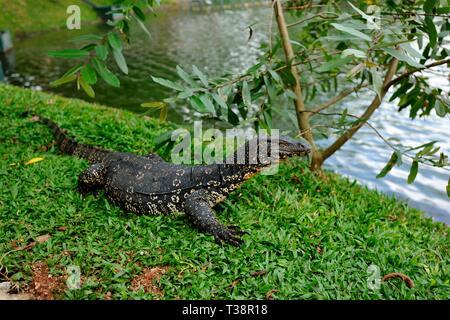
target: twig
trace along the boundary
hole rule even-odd
[[[387,12],[381,12],[382,15],[395,16],[425,16],[440,17],[448,19],[450,16],[449,14],[439,14],[427,13],[409,12],[399,12],[395,13]]]
[[[273,19],[274,9],[275,2],[272,2],[270,15],[269,24],[269,49],[271,53],[272,51],[272,23]]]
[[[442,60],[441,60],[428,64],[421,68],[418,68],[405,72],[385,85],[386,88],[388,89],[392,86],[399,82],[403,79],[417,72],[421,71],[437,66],[445,64],[450,63],[450,58]]]
[[[326,102],[311,110],[309,112],[316,114],[342,100],[349,95],[354,92],[356,92],[360,89],[369,85],[368,83],[364,83],[366,84],[361,84],[353,88],[346,89],[344,90],[339,94]]]
[[[304,19],[298,21],[287,25],[288,28],[301,24],[305,22],[313,19],[317,17],[321,17],[323,19],[334,19],[339,17],[338,15],[334,14],[333,15],[335,16],[331,17],[328,17],[323,14],[323,13],[319,13]]]
[[[274,6],[275,15],[281,39],[283,48],[285,55],[286,63],[290,65],[290,70],[295,82],[293,86],[293,90],[296,96],[295,103],[295,108],[297,115],[298,125],[301,130],[306,130],[310,127],[307,114],[302,113],[305,109],[302,93],[302,88],[300,82],[300,75],[298,70],[296,66],[294,66],[295,62],[295,56],[290,39],[286,23],[284,16],[283,9],[280,0],[273,0]],[[310,143],[313,154],[316,149],[313,137],[310,131],[305,133],[305,139]]]

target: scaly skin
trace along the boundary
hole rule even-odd
[[[121,153],[98,148],[78,143],[67,135],[66,131],[62,129],[51,120],[35,115],[34,119],[50,127],[62,152],[88,160],[92,165],[78,176],[78,189],[81,194],[103,190],[110,201],[124,210],[139,214],[165,214],[173,212],[184,212],[192,223],[200,230],[212,234],[218,242],[227,242],[238,247],[242,242],[240,237],[243,233],[237,226],[225,226],[216,219],[212,207],[224,200],[231,192],[271,163],[260,159],[255,162],[250,161],[250,153],[255,158],[255,153],[249,152],[250,145],[262,150],[258,139],[254,145],[248,143],[235,153],[231,160],[237,159],[238,152],[244,152],[247,164],[219,164],[190,166],[168,163],[156,154],[142,156],[129,153]],[[280,158],[298,155],[303,155],[309,152],[308,148],[300,143],[283,137],[280,141]]]

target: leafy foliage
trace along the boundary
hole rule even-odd
[[[95,94],[93,87],[97,81],[97,75],[108,84],[114,87],[120,87],[120,81],[118,77],[107,68],[107,58],[111,54],[122,73],[128,74],[128,67],[123,53],[124,43],[129,41],[130,29],[130,21],[135,20],[140,22],[139,26],[149,33],[143,22],[147,19],[141,8],[152,9],[151,5],[160,5],[152,0],[114,0],[114,12],[123,14],[124,18],[118,21],[108,21],[108,24],[114,29],[103,35],[88,34],[77,37],[71,40],[75,43],[84,43],[80,49],[68,49],[48,52],[49,56],[61,58],[84,58],[83,62],[57,80],[53,81],[51,85],[56,86],[76,80],[78,89],[82,88],[88,96],[93,98]]]

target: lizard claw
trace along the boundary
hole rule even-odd
[[[227,227],[229,231],[233,233],[233,234],[240,235],[249,234],[249,232],[241,229],[239,226],[235,225],[228,225]]]
[[[228,226],[230,227],[225,227],[218,232],[215,236],[216,241],[221,244],[224,242],[226,242],[234,246],[239,247],[241,246],[244,241],[239,237],[239,236],[243,234],[243,230],[242,232],[239,227],[235,226]]]

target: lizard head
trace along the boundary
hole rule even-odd
[[[310,152],[310,148],[304,144],[303,144],[299,141],[298,141],[286,136],[280,136],[278,140],[278,147],[279,155],[280,159],[284,159],[289,157],[298,156],[302,156],[306,155]]]
[[[233,156],[236,163],[249,164],[259,168],[269,166],[289,157],[300,156],[304,156],[310,152],[310,148],[301,142],[285,136],[280,136],[260,135],[246,142]]]

